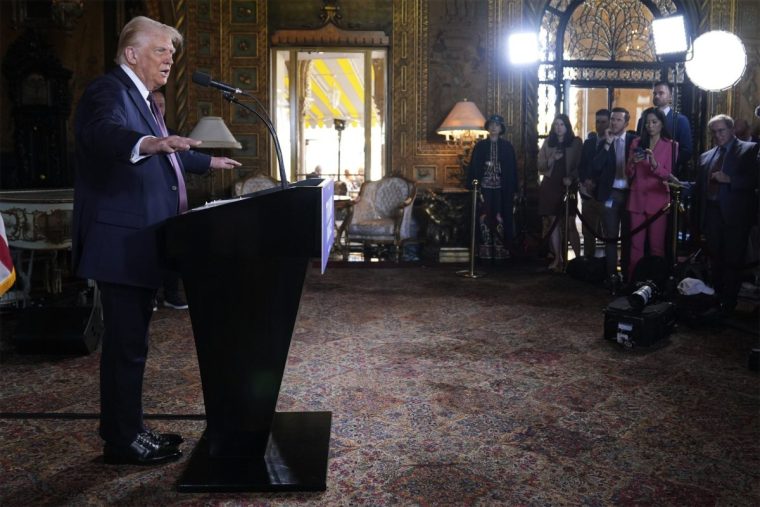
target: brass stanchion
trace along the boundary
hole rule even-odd
[[[564,229],[564,235],[562,247],[563,261],[562,267],[563,272],[566,271],[567,267],[569,251],[569,229],[570,231],[569,219],[570,185],[565,185],[565,206]]]
[[[679,222],[678,215],[680,213],[684,213],[685,209],[681,201],[681,193],[684,186],[676,177],[672,175],[667,183],[671,191],[672,200],[670,204],[670,210],[673,216],[672,231],[672,242],[673,266],[678,266],[678,256],[677,252],[678,242],[678,226]]]
[[[484,272],[477,272],[474,270],[475,258],[476,231],[477,219],[477,202],[478,198],[482,199],[479,189],[479,183],[476,178],[472,183],[472,195],[471,218],[471,236],[469,258],[469,270],[463,270],[457,271],[457,275],[469,278],[479,278],[486,275]]]

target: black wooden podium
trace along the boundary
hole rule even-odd
[[[312,257],[323,257],[323,269],[334,235],[332,208],[333,181],[312,179],[284,188],[278,187],[235,199],[208,204],[171,219],[165,223],[165,258],[181,273],[188,301],[200,370],[207,421],[207,427],[178,483],[181,492],[231,491],[325,491],[331,420],[331,412],[275,412],[276,405],[307,268]]]

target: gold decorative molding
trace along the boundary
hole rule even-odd
[[[435,186],[447,186],[445,167],[457,165],[460,154],[434,135],[438,115],[441,121],[456,102],[465,98],[476,103],[485,115],[499,113],[508,118],[508,138],[521,150],[522,125],[521,75],[507,68],[502,52],[505,30],[521,13],[522,0],[488,0],[484,2],[441,3],[435,0],[394,0],[393,5],[391,126],[392,168],[411,178],[415,167],[437,167]],[[445,83],[441,78],[447,65],[452,68]],[[431,15],[437,17],[431,25]]]
[[[271,40],[272,46],[372,46],[389,46],[389,37],[382,31],[363,31],[345,30],[332,23],[332,19],[325,25],[317,29],[290,30],[279,30],[273,33]]]
[[[747,65],[744,76],[734,88],[732,93],[731,114],[734,118],[742,118],[746,120],[752,125],[757,125],[760,120],[754,117],[754,110],[760,103],[760,35],[757,28],[760,23],[760,4],[755,0],[738,0],[733,10],[735,22],[733,31],[739,36],[745,46],[747,54]]]
[[[174,77],[175,81],[176,127],[179,132],[183,132],[190,131],[187,124],[188,110],[188,89],[187,66],[187,51],[177,51],[175,58],[174,66],[175,72]],[[172,3],[174,10],[174,27],[182,34],[185,39],[188,37],[187,24],[187,16],[185,0],[176,0]]]

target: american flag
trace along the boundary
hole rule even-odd
[[[4,223],[0,217],[0,297],[7,292],[15,282],[16,276],[15,269],[13,265],[6,234]]]

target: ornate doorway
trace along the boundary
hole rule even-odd
[[[539,33],[542,55],[538,70],[538,138],[547,137],[552,119],[556,113],[563,112],[569,116],[577,134],[584,136],[593,128],[594,113],[597,109],[618,106],[626,107],[631,114],[633,129],[636,120],[643,110],[651,104],[651,85],[657,81],[674,77],[666,65],[657,61],[650,32],[653,19],[674,14],[680,9],[673,0],[550,0],[544,10]],[[678,83],[679,110],[688,113],[691,90],[684,86],[682,74]]]

